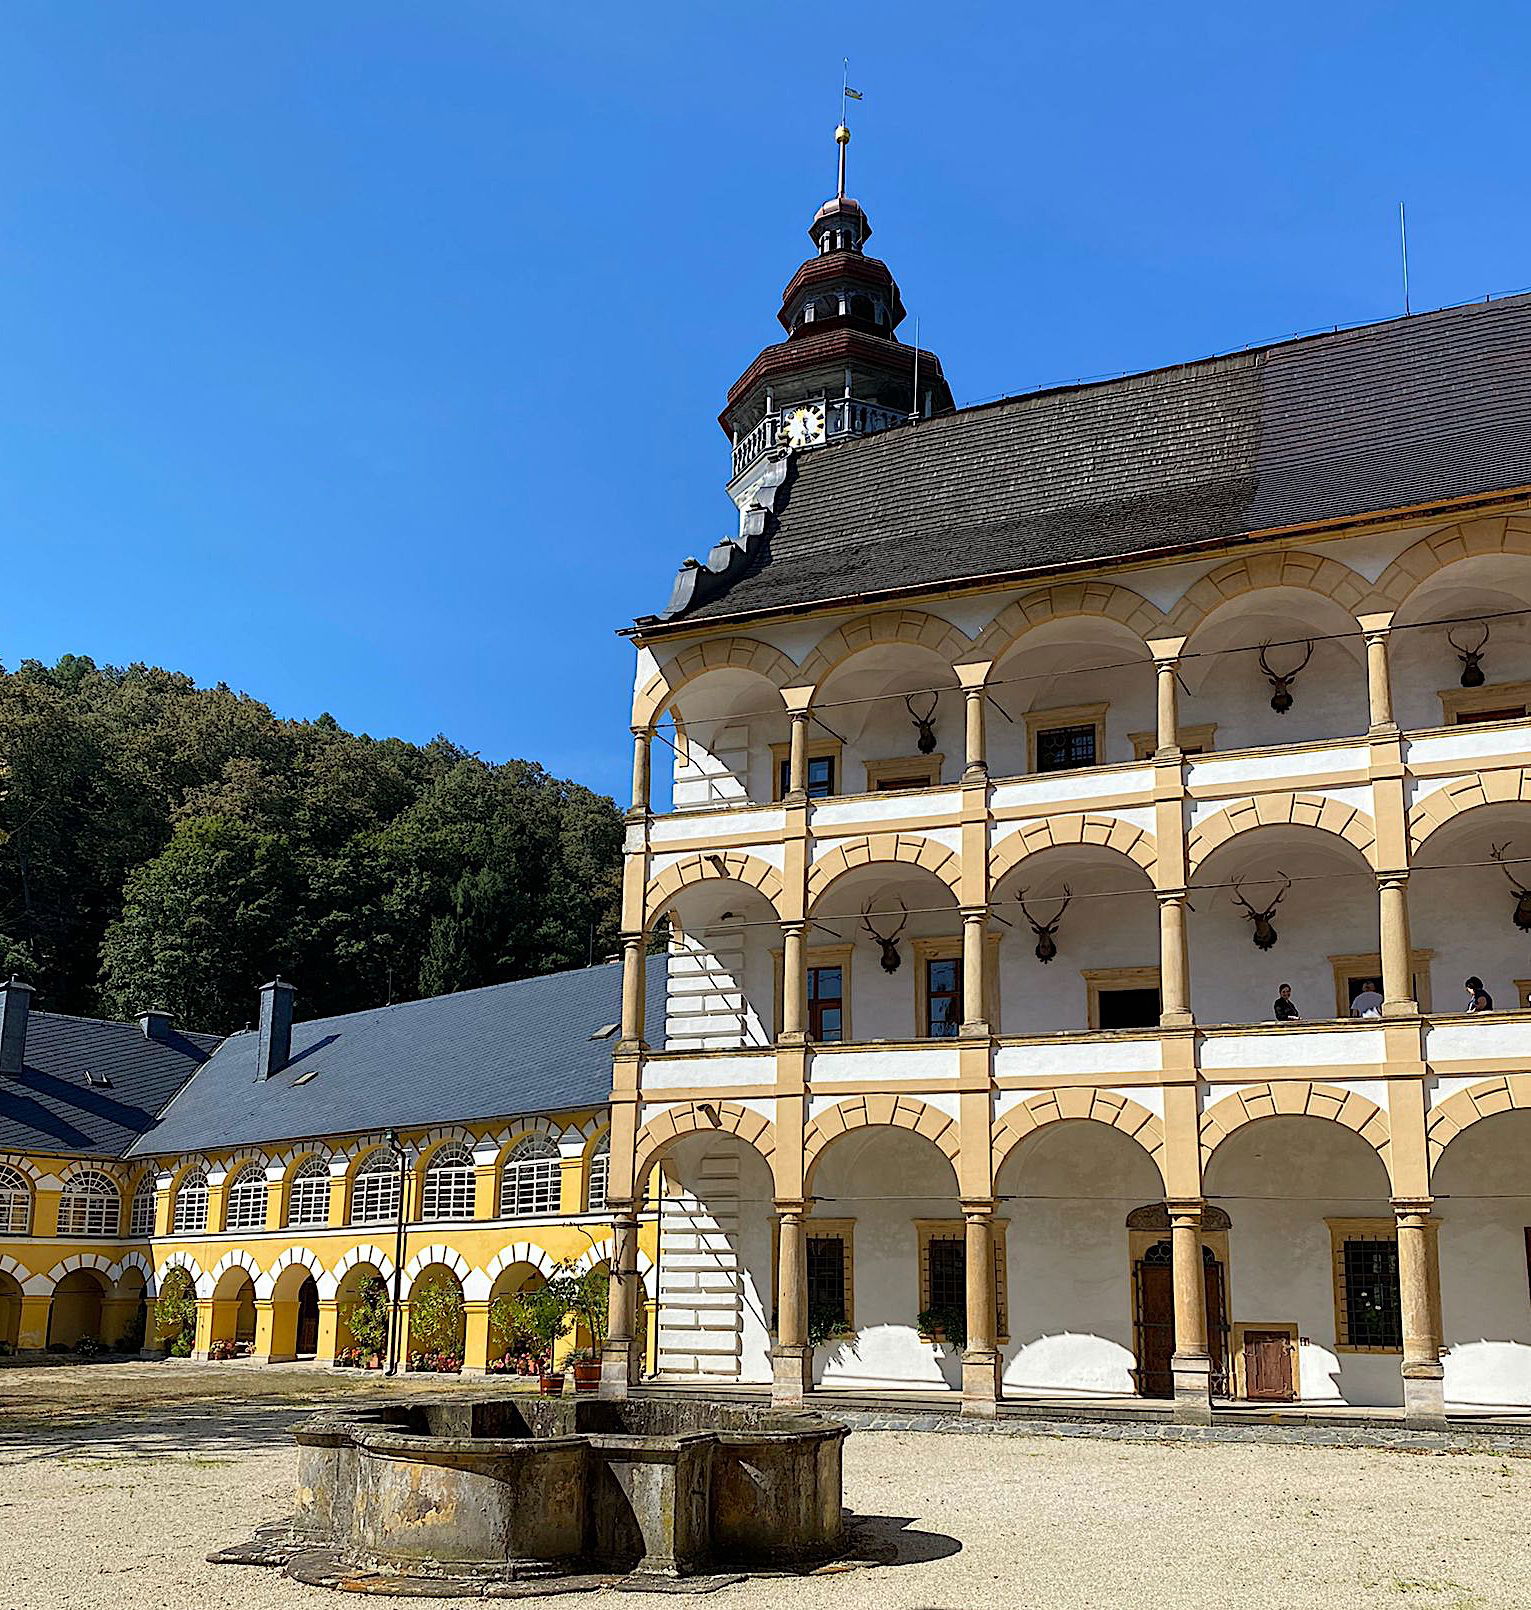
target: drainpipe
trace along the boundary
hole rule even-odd
[[[402,1281],[406,1246],[406,1211],[407,1153],[400,1141],[396,1131],[390,1130],[384,1138],[397,1157],[399,1169],[395,1256],[395,1261],[389,1335],[387,1376],[397,1375],[401,1340],[400,1331]]]

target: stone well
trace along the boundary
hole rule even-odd
[[[683,1399],[643,1398],[625,1401],[519,1397],[396,1404],[310,1418],[293,1429],[299,1450],[297,1513],[265,1563],[299,1565],[305,1550],[317,1550],[374,1573],[494,1580],[593,1570],[684,1576],[721,1570],[802,1564],[835,1555],[843,1547],[842,1446],[848,1428],[821,1416]],[[252,1551],[228,1550],[221,1558],[254,1562]]]

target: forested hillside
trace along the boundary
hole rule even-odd
[[[301,1017],[456,990],[584,964],[615,948],[622,827],[614,802],[520,760],[489,765],[441,737],[426,746],[347,733],[332,719],[283,721],[254,699],[162,669],[97,667],[89,658],[67,656],[51,667],[32,661],[0,674],[0,964],[34,984],[38,1009],[115,1017],[162,1006],[184,1027],[223,1032],[251,1021],[258,985],[277,971],[297,984]]]

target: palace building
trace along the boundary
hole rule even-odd
[[[787,334],[745,369],[723,410],[738,533],[682,568],[667,609],[637,621],[621,1027],[615,1050],[609,1192],[621,1269],[638,1269],[639,1209],[659,1180],[657,1372],[661,1380],[768,1384],[783,1403],[813,1391],[950,1391],[975,1415],[1008,1398],[1155,1396],[1200,1419],[1214,1399],[1396,1407],[1415,1420],[1531,1404],[1531,296],[1510,297],[955,410],[938,360],[899,341],[903,307],[888,267],[867,254],[868,213],[845,193],[820,208],[778,316]],[[644,1353],[632,1279],[614,1282],[604,1390],[625,1393]],[[664,980],[664,1023],[648,1013],[656,972]]]
[[[224,1038],[179,1032],[163,1013],[147,1013],[136,1026],[35,1012],[26,984],[0,985],[0,1342],[9,1350],[74,1349],[84,1338],[114,1349],[157,1343],[152,1301],[178,1269],[195,1297],[194,1358],[239,1354],[268,1362],[310,1357],[327,1364],[352,1344],[347,1318],[372,1275],[396,1295],[397,1355],[413,1351],[410,1300],[422,1281],[452,1282],[461,1300],[461,1367],[481,1373],[509,1340],[492,1334],[491,1304],[563,1266],[605,1268],[611,1231],[606,1199],[611,1048],[620,1013],[620,970],[610,964],[325,1019],[295,1021],[293,986],[277,980],[260,991],[259,1027]],[[634,1258],[639,1312],[651,1312],[653,1229],[646,1225]],[[664,1020],[662,987],[648,1009]]]

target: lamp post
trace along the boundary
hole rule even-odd
[[[402,1283],[406,1246],[406,1210],[407,1152],[395,1130],[391,1129],[385,1134],[385,1143],[397,1158],[398,1176],[395,1258],[391,1311],[389,1330],[387,1376],[397,1375],[400,1346],[400,1324],[402,1293]]]

